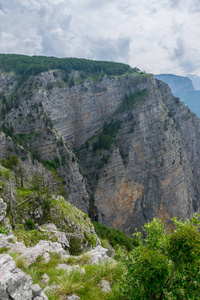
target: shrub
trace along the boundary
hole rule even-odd
[[[26,226],[27,226],[29,230],[33,230],[35,227],[35,223],[32,219],[28,219],[26,222]]]
[[[199,299],[200,287],[199,272],[200,274],[200,234],[198,230],[200,226],[199,216],[194,215],[192,220],[181,221],[177,221],[177,218],[172,219],[175,226],[173,233],[167,234],[164,229],[164,225],[159,219],[154,219],[151,223],[147,223],[144,227],[145,238],[143,239],[141,233],[133,234],[139,237],[139,246],[135,248],[128,254],[123,254],[122,256],[126,269],[121,281],[121,290],[123,295],[123,299],[188,299],[194,300]]]
[[[124,247],[129,251],[131,251],[134,247],[138,245],[138,244],[137,240],[133,238],[128,236],[122,232],[118,230],[116,230],[112,228],[108,228],[108,227],[97,222],[93,222],[94,227],[97,234],[101,239],[106,239],[115,249],[118,245]]]

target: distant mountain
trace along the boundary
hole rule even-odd
[[[173,94],[181,99],[191,110],[192,111],[199,117],[200,117],[200,90],[195,90],[195,89],[193,85],[192,77],[191,79],[187,77],[179,76],[171,74],[161,74],[159,75],[155,75],[156,78],[163,81],[168,84]],[[196,78],[194,74],[190,76],[197,79],[199,78],[199,82],[200,84],[200,79],[197,75]]]
[[[196,90],[200,90],[200,77],[196,75],[190,74],[188,74],[187,77],[192,80],[193,85],[195,89]]]

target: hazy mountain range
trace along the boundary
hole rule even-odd
[[[196,75],[188,75],[188,77],[179,76],[171,74],[161,74],[159,75],[155,75],[157,79],[161,80],[168,84],[173,94],[181,99],[185,104],[187,106],[195,113],[196,113],[199,118],[200,116],[200,78]]]

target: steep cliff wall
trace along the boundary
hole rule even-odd
[[[65,180],[65,185],[70,197],[70,202],[90,213],[92,217],[106,225],[120,229],[131,235],[136,226],[140,229],[145,222],[155,217],[163,219],[170,229],[170,218],[176,216],[183,218],[190,217],[194,211],[198,211],[200,206],[199,199],[199,172],[200,127],[198,118],[187,109],[178,99],[173,97],[168,86],[161,82],[157,81],[153,75],[137,73],[123,76],[113,76],[101,75],[96,82],[89,79],[80,80],[80,72],[72,72],[75,83],[69,87],[63,80],[63,72],[58,70],[41,73],[37,76],[29,78],[15,93],[17,97],[17,105],[13,105],[5,115],[2,123],[12,128],[14,134],[26,141],[26,145],[38,155],[42,161],[58,161],[58,170]],[[6,82],[11,75],[3,73],[0,78],[1,91],[8,97]]]

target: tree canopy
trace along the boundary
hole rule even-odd
[[[138,69],[132,69],[129,65],[121,63],[112,62],[104,61],[97,61],[85,59],[71,58],[61,58],[41,56],[31,56],[12,54],[0,54],[0,69],[6,72],[14,71],[16,74],[21,75],[25,78],[31,75],[37,75],[42,72],[55,69],[59,69],[65,71],[69,73],[73,70],[83,71],[87,74],[99,73],[103,72],[104,74],[111,75],[121,75],[125,74],[129,71]]]

